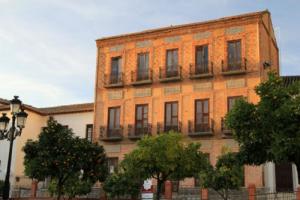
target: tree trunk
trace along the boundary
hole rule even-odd
[[[157,187],[156,196],[156,200],[160,200],[160,197],[161,189],[163,181],[158,178],[157,181]]]
[[[57,194],[58,192],[57,196],[57,200],[60,200],[62,191],[62,184],[60,180],[59,179],[57,186]]]

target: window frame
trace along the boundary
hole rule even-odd
[[[93,124],[86,124],[86,139],[91,142],[92,142],[93,138]],[[90,140],[88,136],[89,132],[88,133],[89,129],[90,127],[91,129],[91,135]]]
[[[179,118],[178,119],[179,115],[179,105],[178,101],[171,101],[169,102],[165,102],[165,106],[164,113],[165,111],[164,122],[164,127],[165,131],[169,131],[173,129],[171,128],[177,127],[178,130]],[[170,125],[167,125],[167,105],[170,105],[171,108]],[[175,113],[173,113],[173,105],[176,104],[177,108],[176,116]],[[176,125],[173,125],[173,121],[174,117],[176,119],[177,123]]]
[[[194,128],[196,132],[200,132],[202,130],[207,130],[210,128],[210,103],[209,98],[205,98],[207,99],[197,99],[195,100],[194,109],[194,118],[195,122],[194,124]],[[196,123],[198,122],[198,115],[197,108],[198,102],[201,102],[202,111],[203,112],[198,114],[202,114],[202,120],[200,124]],[[205,104],[206,101],[208,104],[207,113],[204,112]],[[208,122],[206,123],[204,123],[204,120],[203,120],[205,116],[208,118]],[[202,127],[203,125],[203,128],[202,129],[199,127]]]
[[[242,65],[242,39],[237,39],[235,40],[231,40],[227,41],[227,64],[228,70],[237,70],[241,69]],[[230,44],[234,44],[234,53],[233,60],[230,59],[230,52],[229,47],[230,49]],[[237,47],[237,43],[239,43],[239,52],[238,52]],[[240,56],[238,59],[238,53],[239,55]]]
[[[110,112],[111,110],[115,110],[114,117],[113,129],[112,130],[114,130],[118,128],[120,128],[121,124],[121,107],[119,106],[115,106],[113,107],[109,107],[108,110],[108,121],[107,126],[108,124],[108,130],[111,130],[110,127],[110,117],[111,113]],[[119,111],[119,121],[118,119],[119,123],[117,128],[116,124],[116,112],[117,108]]]
[[[172,49],[167,49],[166,52],[166,69],[165,69],[167,77],[168,76],[174,76],[176,75],[177,77],[179,70],[178,68],[179,64],[179,50],[178,48],[174,48]],[[169,52],[171,52],[171,64],[170,66],[168,62],[169,58]],[[176,60],[175,57],[175,51],[176,53]]]
[[[136,131],[138,129],[137,124],[140,123],[142,124],[141,129],[143,129],[147,127],[148,126],[149,118],[149,108],[148,104],[137,104],[135,107],[135,127],[134,127]],[[142,109],[142,114],[141,112],[142,119],[140,120],[136,119],[138,118],[138,108],[141,107]],[[145,115],[145,107],[147,107],[146,118]],[[144,124],[144,120],[148,121],[147,122],[146,125]]]
[[[195,72],[198,73],[206,73],[208,72],[209,58],[209,45],[207,44],[202,44],[204,45],[199,45],[195,46]],[[200,58],[196,55],[198,55],[198,51],[202,51]],[[199,65],[198,60],[198,58],[199,60],[203,59],[205,61],[202,61]],[[207,52],[207,58],[205,58],[205,48]]]

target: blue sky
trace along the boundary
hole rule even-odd
[[[275,0],[188,0],[118,0],[21,0],[0,0],[0,97],[10,99],[17,93],[25,103],[37,106],[50,106],[54,105],[87,102],[93,101],[94,84],[96,61],[96,50],[95,39],[107,36],[172,25],[195,22],[243,13],[269,9],[272,15],[273,25],[275,29],[280,50],[281,75],[300,75],[300,42],[299,38],[300,32],[299,22],[300,16],[300,1],[294,0],[279,1]]]

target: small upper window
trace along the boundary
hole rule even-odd
[[[92,142],[92,138],[93,128],[93,124],[87,124],[86,127],[86,139],[91,142]]]

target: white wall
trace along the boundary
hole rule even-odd
[[[63,125],[68,125],[68,127],[73,129],[73,131],[76,135],[77,136],[84,138],[86,137],[86,125],[89,124],[93,124],[93,112],[83,112],[81,113],[62,114],[57,115],[53,115],[54,119],[56,120]]]

